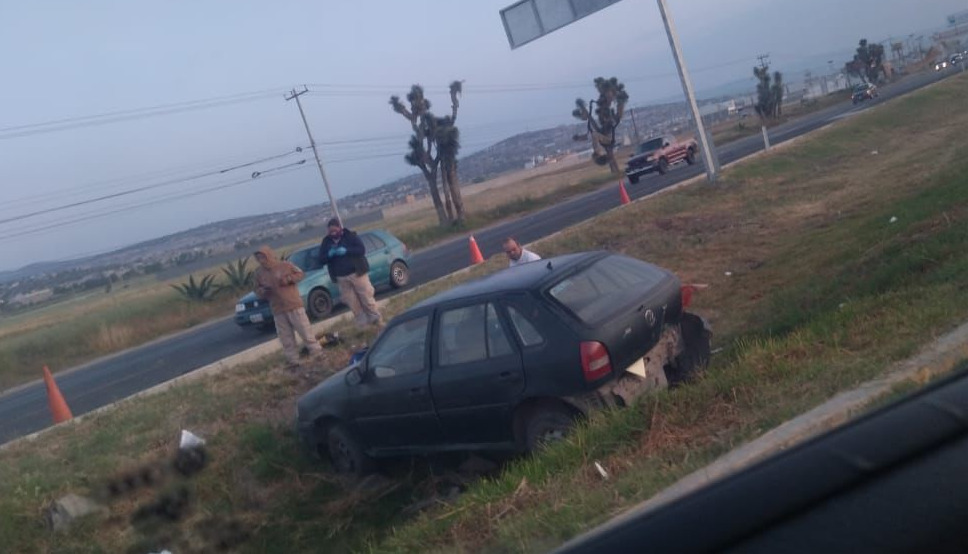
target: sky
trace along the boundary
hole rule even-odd
[[[465,82],[458,119],[464,155],[519,132],[575,122],[569,115],[577,96],[592,97],[595,76],[616,76],[626,84],[632,106],[681,97],[681,89],[655,1],[625,0],[512,52],[498,14],[511,0],[445,0],[263,1],[241,0],[0,1],[0,192],[0,271],[36,262],[69,259],[101,252],[219,220],[296,208],[323,202],[327,197],[309,151],[295,151],[309,144],[295,102],[285,100],[286,91],[307,86],[310,92],[300,97],[336,198],[369,189],[412,172],[403,160],[410,125],[388,107],[390,94],[405,95],[412,83],[422,84],[439,114],[450,110],[446,87],[453,79]],[[697,90],[748,78],[759,54],[769,54],[772,66],[794,82],[805,69],[824,71],[830,58],[841,68],[860,38],[882,40],[945,26],[945,16],[968,8],[964,0],[667,0]]]

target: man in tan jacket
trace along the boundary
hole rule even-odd
[[[264,245],[254,255],[261,267],[256,270],[254,277],[256,286],[255,291],[257,297],[270,303],[278,336],[282,344],[289,369],[299,366],[299,350],[296,345],[296,333],[300,336],[313,357],[322,355],[322,349],[311,329],[297,285],[304,277],[303,271],[288,261],[280,261],[270,247]]]

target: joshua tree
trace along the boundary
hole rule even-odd
[[[406,97],[407,105],[397,96],[392,96],[389,102],[393,110],[409,121],[413,132],[409,140],[410,151],[404,156],[407,163],[420,169],[427,182],[431,197],[441,225],[460,223],[464,218],[464,209],[457,176],[457,162],[456,157],[460,147],[459,134],[456,122],[463,82],[455,81],[449,86],[452,105],[451,115],[439,118],[430,111],[431,103],[425,96],[423,88],[419,85],[413,85]],[[442,201],[438,182],[438,173],[441,169],[444,195]]]
[[[610,169],[613,174],[619,173],[619,167],[614,156],[614,150],[617,145],[615,138],[615,133],[624,114],[624,110],[629,98],[624,85],[614,77],[607,79],[599,77],[594,80],[594,84],[599,94],[597,101],[586,101],[580,98],[576,99],[576,107],[571,114],[576,118],[587,123],[588,135],[575,135],[576,141],[591,138],[595,162],[601,165],[609,165]]]

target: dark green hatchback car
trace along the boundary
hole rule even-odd
[[[407,246],[389,232],[382,230],[360,232],[360,238],[366,247],[367,257],[370,267],[369,277],[375,288],[401,288],[409,283],[410,252]],[[299,290],[304,302],[307,313],[311,320],[319,320],[328,316],[336,304],[340,302],[339,288],[331,279],[325,266],[319,264],[319,245],[295,251],[288,260],[305,272],[305,277],[299,284]],[[242,327],[255,326],[268,329],[273,326],[273,317],[269,303],[258,299],[253,292],[240,298],[235,308],[235,322]]]

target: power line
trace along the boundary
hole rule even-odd
[[[285,91],[280,88],[275,88],[195,100],[163,104],[153,106],[108,112],[92,115],[64,118],[42,122],[4,127],[0,129],[0,140],[120,122],[230,105],[268,98]],[[309,85],[323,90],[310,91],[311,94],[325,96],[380,95],[391,94],[395,91],[409,90],[409,85],[316,83]],[[556,83],[482,84],[465,86],[464,93],[498,94],[588,87],[587,81]],[[626,78],[626,83],[676,76],[672,71]],[[695,72],[707,71],[747,62],[748,58],[698,68]],[[446,87],[424,87],[427,92],[442,93],[449,92]]]
[[[212,161],[185,166],[158,170],[108,179],[89,182],[79,185],[64,187],[53,191],[13,199],[5,200],[0,210],[18,206],[37,204],[54,197],[60,198],[74,196],[101,190],[108,190],[122,186],[128,186],[133,181],[142,181],[204,169],[208,171],[217,169],[222,172],[227,171],[221,168],[228,164],[240,163],[240,156],[235,156],[231,158],[224,158],[218,161]],[[294,151],[290,151],[283,154],[263,158],[238,167],[291,155]],[[297,147],[294,152],[299,152],[302,147]]]
[[[268,90],[249,93],[243,93],[234,95],[141,108],[111,112],[87,116],[82,116],[29,124],[0,128],[0,140],[28,136],[36,134],[53,132],[120,122],[224,106],[259,100],[271,97],[278,94],[281,90]]]
[[[283,154],[268,157],[235,167],[202,173],[187,177],[169,180],[142,186],[96,197],[64,204],[58,206],[0,219],[0,225],[32,218],[38,216],[78,207],[155,189],[169,186],[220,174],[242,167],[246,167],[257,163],[261,163],[302,151],[301,146],[294,151]]]
[[[165,197],[160,197],[139,203],[131,204],[118,208],[79,217],[72,219],[34,227],[5,235],[0,235],[0,241],[5,241],[15,238],[30,235],[95,219],[140,208],[197,196],[249,183],[259,182],[254,178],[250,177],[245,179],[238,180],[203,189]],[[280,175],[305,169],[306,165],[300,165],[281,170],[265,178],[276,177]]]

